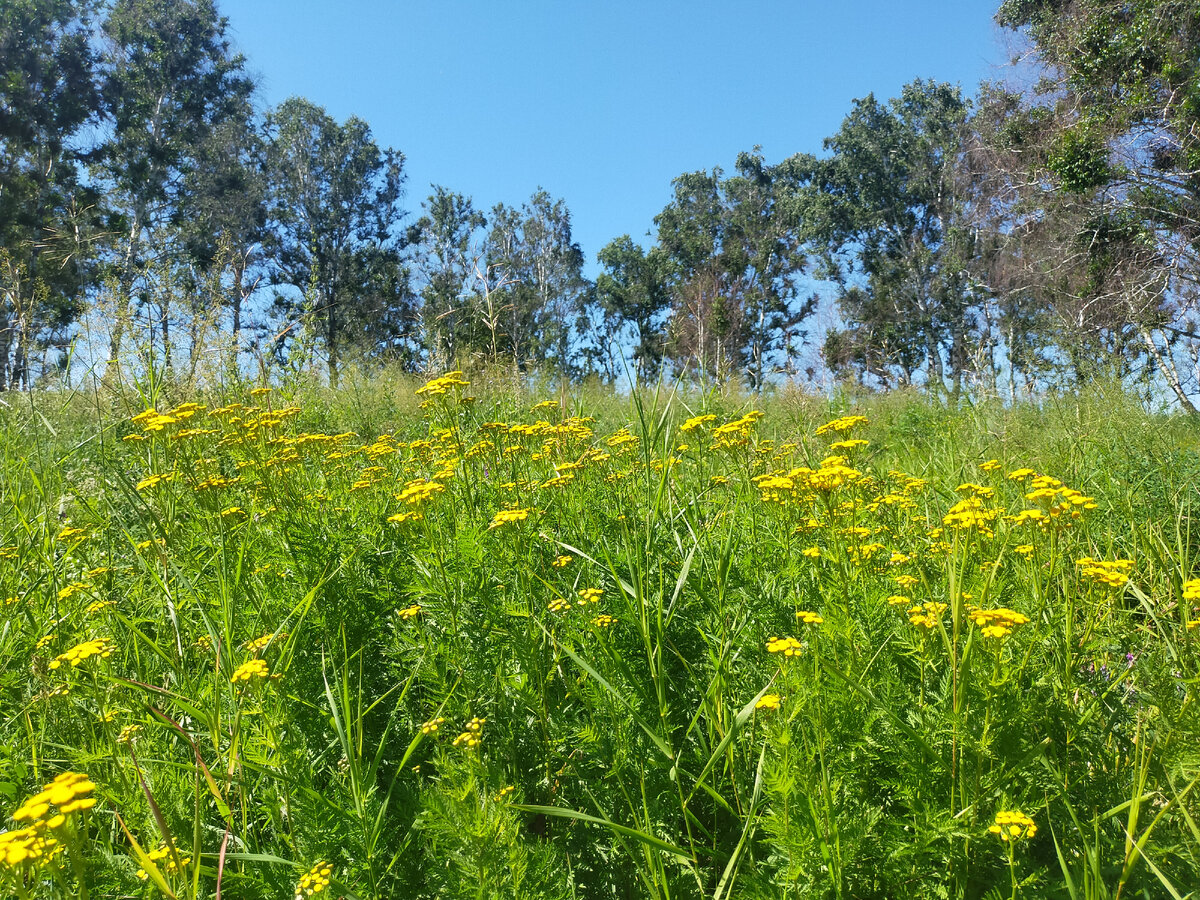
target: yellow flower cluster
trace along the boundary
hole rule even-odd
[[[137,724],[131,724],[123,727],[117,738],[117,743],[123,745],[131,745],[137,736],[143,729],[141,725]]]
[[[445,721],[444,717],[437,717],[425,722],[419,727],[422,734],[427,735],[436,733]]]
[[[149,851],[146,855],[161,871],[167,874],[176,874],[191,864],[191,856],[182,855],[177,852],[172,853],[172,849],[164,840],[156,849]],[[148,880],[149,876],[145,869],[139,868],[135,875],[138,879],[144,881]]]
[[[773,710],[777,710],[781,708],[781,697],[777,694],[769,693],[763,695],[755,704],[755,709]]]
[[[497,512],[488,527],[490,530],[510,524],[514,524],[522,522],[528,519],[529,515],[529,510],[521,508],[505,510]]]
[[[1182,588],[1183,600],[1200,601],[1200,579],[1184,581]]]
[[[301,877],[297,885],[295,896],[295,900],[304,900],[324,891],[330,885],[332,870],[332,866],[325,862],[317,862],[310,870]]]
[[[1128,572],[1134,567],[1134,561],[1127,559],[1103,560],[1097,560],[1090,557],[1082,557],[1076,561],[1082,576],[1090,581],[1116,589],[1124,587],[1129,581]]]
[[[71,822],[74,815],[91,809],[98,802],[91,795],[96,787],[84,773],[64,772],[23,803],[13,814],[13,819],[24,826],[0,833],[0,866],[15,873],[19,879],[23,879],[27,871],[38,868],[53,859],[62,849],[61,832]]]
[[[976,608],[972,608],[969,614],[969,619],[979,627],[983,636],[991,638],[1002,638],[1008,636],[1016,626],[1028,624],[1030,620],[1027,616],[1008,608],[1000,608],[987,610]]]
[[[277,640],[282,641],[288,637],[288,632],[281,632],[277,634],[273,633],[265,634],[255,639],[245,642],[241,648],[256,655],[260,652],[268,647],[273,641]]]
[[[473,749],[479,746],[481,739],[481,734],[482,728],[486,721],[484,718],[473,718],[466,725],[463,732],[456,737],[453,742],[454,747],[464,746],[468,749]]]
[[[421,614],[423,607],[419,604],[413,604],[397,611],[397,615],[403,620],[409,620],[414,618]]]
[[[989,832],[998,836],[1006,842],[1022,838],[1031,838],[1035,836],[1037,828],[1033,820],[1019,811],[1001,811],[996,814],[994,824],[989,827]]]
[[[803,651],[803,645],[794,638],[790,637],[780,638],[772,637],[767,640],[766,648],[768,652],[774,654],[781,653],[787,657],[798,656]]]
[[[860,425],[864,425],[868,423],[868,419],[864,416],[860,415],[851,415],[838,418],[819,426],[816,430],[815,435],[822,436],[831,432],[840,434],[850,430]]]
[[[797,619],[804,624],[811,625],[821,625],[824,621],[823,617],[816,613],[805,610],[801,610],[796,613]]]
[[[934,601],[928,601],[922,604],[914,606],[908,610],[910,624],[917,626],[932,629],[938,626],[942,615],[947,609],[947,604]]]
[[[431,380],[415,391],[416,395],[427,395],[431,397],[444,395],[454,388],[466,387],[469,383],[463,376],[462,371],[453,371]]]
[[[706,425],[716,420],[716,415],[707,414],[688,418],[679,428],[680,432],[687,434],[696,431],[700,430]]]
[[[232,684],[249,683],[255,679],[266,679],[272,677],[269,668],[265,660],[258,658],[254,658],[237,667],[231,678]]]
[[[407,483],[395,498],[406,505],[419,507],[424,505],[432,499],[445,491],[445,486],[437,482],[418,479]]]
[[[617,620],[614,616],[603,614],[592,619],[591,622],[595,627],[602,628],[608,628],[616,624]]]
[[[994,535],[992,527],[1000,512],[998,508],[986,506],[981,496],[975,495],[964,498],[954,504],[943,518],[943,525],[958,530],[975,530],[983,536],[990,537]]]
[[[100,638],[86,641],[75,646],[54,658],[49,664],[50,669],[56,669],[67,663],[73,668],[78,666],[89,658],[98,657],[102,659],[111,657],[117,649],[117,645],[110,638]]]
[[[572,563],[573,557],[566,555],[557,556],[552,562],[551,565],[557,568],[564,568]]]
[[[59,775],[39,792],[28,799],[13,813],[13,819],[18,822],[43,823],[47,828],[54,829],[64,824],[68,816],[78,812],[83,812],[95,806],[97,801],[91,795],[96,786],[85,774],[69,771]],[[57,813],[46,819],[51,807],[57,807]]]

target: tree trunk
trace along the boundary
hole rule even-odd
[[[1200,414],[1195,405],[1191,402],[1182,386],[1181,381],[1173,361],[1169,355],[1169,349],[1166,357],[1161,353],[1148,328],[1140,323],[1136,326],[1143,341],[1162,375],[1175,394],[1181,405],[1189,414],[1194,415]]]

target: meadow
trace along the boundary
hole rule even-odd
[[[1182,898],[1200,890],[1200,684],[1200,423],[1147,410],[1119,391],[1013,407],[990,402],[952,407],[920,396],[825,398],[658,390],[632,395],[481,384],[452,372],[423,384],[394,379],[368,386],[228,389],[196,397],[154,382],[110,396],[9,395],[0,410],[0,714],[0,893],[12,897],[343,898]]]

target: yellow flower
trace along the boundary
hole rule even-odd
[[[988,827],[989,832],[996,835],[1006,842],[1022,838],[1033,838],[1036,834],[1037,828],[1033,820],[1019,811],[1001,811],[996,814],[994,824]]]
[[[86,641],[55,657],[49,664],[49,669],[57,669],[64,663],[68,663],[73,669],[91,657],[108,658],[117,650],[117,645],[108,637]]]
[[[415,392],[418,395],[427,395],[431,397],[444,395],[452,389],[466,386],[470,383],[465,380],[461,371],[453,371],[429,381]]]
[[[680,427],[680,431],[685,434],[702,429],[707,424],[716,421],[716,415],[706,414],[687,419]]]
[[[802,555],[808,558],[815,559],[819,558],[822,554],[821,549],[816,546],[806,548],[802,551]]]
[[[970,620],[980,627],[983,636],[991,638],[1002,638],[1008,636],[1015,627],[1026,624],[1031,620],[1023,614],[1007,608],[1001,608],[986,610],[976,608],[971,611],[969,615]]]
[[[445,721],[444,717],[438,717],[425,722],[421,725],[420,730],[422,734],[427,735],[436,733]]]
[[[325,862],[316,862],[309,871],[302,876],[297,884],[295,895],[295,900],[304,900],[322,892],[331,884],[332,866]]]
[[[864,425],[868,423],[868,419],[864,416],[858,415],[839,417],[818,427],[815,432],[817,436],[822,436],[830,432],[841,433],[848,431],[859,425]]]
[[[603,590],[596,588],[587,588],[579,591],[580,605],[587,603],[597,603],[603,594]]]
[[[818,613],[802,610],[796,613],[797,619],[804,624],[813,625],[819,625],[823,623],[824,619]]]
[[[492,521],[488,526],[489,530],[504,526],[510,524],[515,524],[525,521],[529,516],[529,510],[520,508],[516,509],[502,510],[496,513]]]
[[[420,604],[413,604],[397,611],[397,615],[403,620],[408,620],[416,617],[422,612],[423,608]]]
[[[464,731],[457,736],[452,743],[454,747],[464,746],[468,749],[473,749],[479,746],[481,742],[481,732],[486,719],[482,718],[473,718],[466,725]]]
[[[255,655],[265,649],[274,641],[282,641],[288,637],[288,632],[277,633],[271,633],[265,634],[257,638],[246,642],[242,645],[242,649],[246,650]]]
[[[1134,562],[1128,559],[1102,560],[1096,560],[1089,557],[1083,557],[1076,561],[1082,576],[1095,583],[1101,584],[1115,589],[1124,587],[1129,580],[1128,572],[1134,566]]]
[[[948,609],[947,604],[933,601],[929,601],[913,607],[909,610],[910,623],[915,626],[933,629],[939,624],[942,614]]]
[[[777,694],[769,693],[763,695],[755,704],[755,709],[773,710],[777,710],[781,708],[781,697]]]
[[[602,614],[592,619],[591,621],[593,625],[599,628],[608,628],[617,623],[617,618],[610,615]]]
[[[799,641],[791,637],[781,638],[772,637],[768,639],[766,647],[768,652],[774,654],[781,653],[785,656],[790,657],[799,655],[802,652],[803,646]]]
[[[258,658],[254,658],[238,666],[231,677],[231,682],[235,684],[240,682],[248,683],[257,678],[264,680],[272,676],[265,660]]]
[[[566,555],[559,555],[551,562],[552,566],[559,568],[563,568],[571,564],[573,557]]]

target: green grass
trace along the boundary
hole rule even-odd
[[[722,392],[616,394],[492,381],[421,398],[405,379],[355,380],[335,392],[305,384],[252,399],[248,392],[176,397],[162,384],[118,395],[7,397],[0,413],[0,606],[0,813],[8,816],[62,772],[86,773],[96,805],[52,821],[55,805],[13,822],[0,864],[5,893],[22,897],[294,898],[308,870],[328,862],[328,897],[768,898],[1188,897],[1200,886],[1200,720],[1197,716],[1200,580],[1200,425],[1146,411],[1119,392],[1013,408],[988,403],[953,410],[915,395],[829,400],[788,393],[762,400],[754,422],[752,399]],[[1029,620],[991,638],[971,616],[1004,607]],[[1021,811],[1036,827],[1007,843],[989,830],[1001,811]],[[8,853],[19,827],[58,844]],[[817,436],[821,423],[855,412],[870,422]],[[1006,477],[1021,467],[1057,479],[1039,500],[1031,477]],[[104,638],[96,654],[73,666],[68,651]],[[1024,509],[1054,509],[1045,523],[1012,521]],[[1133,561],[1128,569],[1079,565],[1081,558]],[[831,442],[868,439],[829,463]],[[768,652],[768,641],[793,637],[794,655]],[[687,418],[716,417],[684,433]]]

